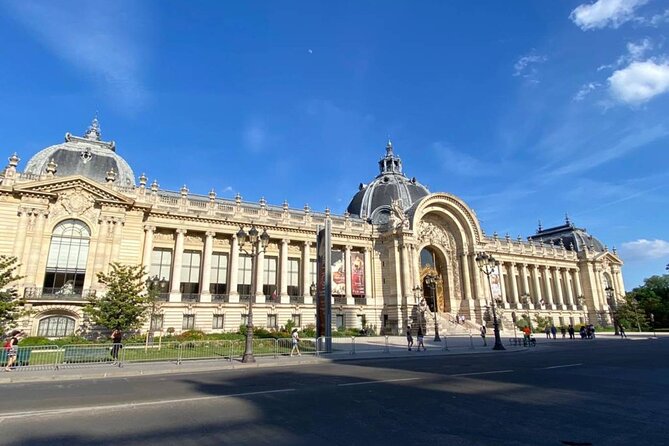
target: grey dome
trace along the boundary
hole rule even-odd
[[[115,171],[116,177],[115,184],[131,187],[135,185],[134,173],[126,161],[115,152],[115,143],[102,141],[98,122],[95,118],[83,138],[74,136],[69,133],[65,134],[65,142],[45,148],[32,157],[28,162],[25,169],[25,173],[40,175],[45,173],[48,164],[52,161],[57,165],[56,176],[81,175],[99,182],[106,182],[107,172]]]
[[[347,209],[350,214],[369,220],[373,223],[380,224],[387,222],[390,215],[390,208],[393,201],[400,200],[404,211],[408,210],[417,200],[430,194],[429,190],[413,178],[409,179],[402,172],[402,163],[400,158],[394,155],[392,143],[389,141],[386,147],[386,154],[379,162],[380,174],[369,184],[360,184],[359,189],[351,201]]]
[[[586,248],[591,251],[599,252],[603,252],[607,250],[604,244],[599,240],[587,232],[585,228],[579,228],[575,227],[568,217],[567,217],[564,225],[558,226],[551,228],[543,229],[540,225],[535,235],[528,237],[529,240],[552,244],[559,246],[563,245],[566,249],[578,252],[584,251]]]

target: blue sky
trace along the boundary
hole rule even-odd
[[[643,278],[662,273],[669,260],[668,152],[669,134],[669,4],[661,0],[499,1],[368,1],[330,2],[116,1],[112,2],[0,0],[0,153],[18,153],[24,163],[39,149],[61,142],[66,131],[81,135],[97,111],[105,140],[115,139],[118,151],[138,174],[144,172],[166,189],[178,190],[185,183],[193,193],[205,194],[213,187],[219,196],[231,198],[239,192],[244,200],[257,202],[262,196],[277,206],[287,199],[291,207],[343,212],[360,184],[375,177],[388,135],[409,176],[415,176],[433,192],[448,192],[463,198],[477,213],[485,232],[526,236],[534,233],[539,219],[545,227],[562,224],[567,212],[574,223],[617,249],[625,262],[624,275],[628,290],[642,283]]]

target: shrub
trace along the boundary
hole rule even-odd
[[[180,341],[194,341],[201,340],[205,339],[205,334],[203,331],[197,330],[191,330],[183,332],[181,334],[176,337]]]
[[[54,344],[54,341],[49,339],[45,337],[37,336],[33,336],[35,337],[27,337],[21,340],[20,343],[21,346],[31,346],[46,345],[50,345]]]

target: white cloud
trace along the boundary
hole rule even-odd
[[[669,90],[669,64],[665,63],[657,63],[651,59],[643,62],[636,61],[624,68],[616,71],[608,78],[610,92],[618,101],[630,104],[640,104],[649,100],[658,95],[665,93]]]
[[[649,1],[647,0],[599,0],[591,4],[581,4],[572,11],[569,17],[573,22],[583,30],[598,29],[609,26],[616,28],[628,21],[634,19],[634,13],[636,9]]]
[[[628,42],[626,46],[631,60],[640,60],[644,55],[647,51],[652,49],[653,45],[650,39],[645,38],[638,43]]]
[[[493,166],[461,151],[455,150],[449,145],[440,142],[432,143],[432,148],[437,154],[442,161],[443,168],[448,171],[461,176],[481,176],[494,174],[496,171]]]
[[[594,81],[589,83],[584,84],[575,95],[572,100],[578,102],[583,100],[588,95],[594,91],[602,85]]]
[[[82,73],[93,77],[98,85],[105,91],[109,98],[127,110],[134,111],[141,107],[146,98],[146,91],[141,81],[142,63],[146,56],[138,43],[142,41],[146,26],[143,11],[136,3],[112,2],[99,4],[87,3],[64,4],[59,2],[38,2],[26,0],[6,3],[14,17],[28,29],[56,56],[72,65]]]
[[[669,242],[664,240],[658,239],[653,240],[639,239],[639,240],[623,243],[621,251],[623,258],[636,259],[656,259],[664,257],[669,257]]]
[[[633,20],[637,23],[648,26],[657,27],[664,23],[669,22],[669,8],[662,13],[656,14],[650,17],[637,17]]]
[[[547,61],[547,56],[535,54],[533,50],[532,52],[524,56],[520,57],[514,65],[514,71],[513,76],[518,77],[522,77],[533,83],[537,83],[539,82],[536,78],[538,72],[536,65]]]

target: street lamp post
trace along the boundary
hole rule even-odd
[[[611,315],[612,322],[614,326],[614,333],[617,337],[619,334],[619,328],[617,320],[617,303],[615,297],[615,291],[612,286],[607,286],[605,289],[609,302],[609,308]]]
[[[493,350],[505,350],[501,340],[498,321],[496,314],[495,303],[495,297],[493,296],[492,287],[491,276],[496,270],[499,263],[494,258],[494,257],[484,252],[481,252],[476,255],[476,261],[480,270],[487,276],[491,297],[491,305],[493,316],[493,322],[495,342]]]
[[[437,321],[438,308],[436,292],[436,288],[438,276],[432,274],[428,274],[425,278],[425,281],[432,291],[432,295],[434,308],[434,312],[433,314],[435,325],[435,333],[434,342],[441,342],[441,340],[438,329],[438,319]]]
[[[257,275],[255,269],[258,266],[256,261],[259,254],[264,252],[268,245],[270,238],[265,228],[260,236],[257,230],[253,224],[247,235],[242,225],[236,235],[238,240],[240,250],[251,256],[251,269],[252,273],[251,288],[251,292],[254,293],[255,279]],[[253,352],[253,294],[249,298],[249,306],[247,318],[245,345],[245,350],[242,359],[242,363],[255,363],[255,358]],[[251,252],[246,251],[243,247],[248,239],[251,246]],[[260,247],[258,247],[258,241],[260,241]]]

